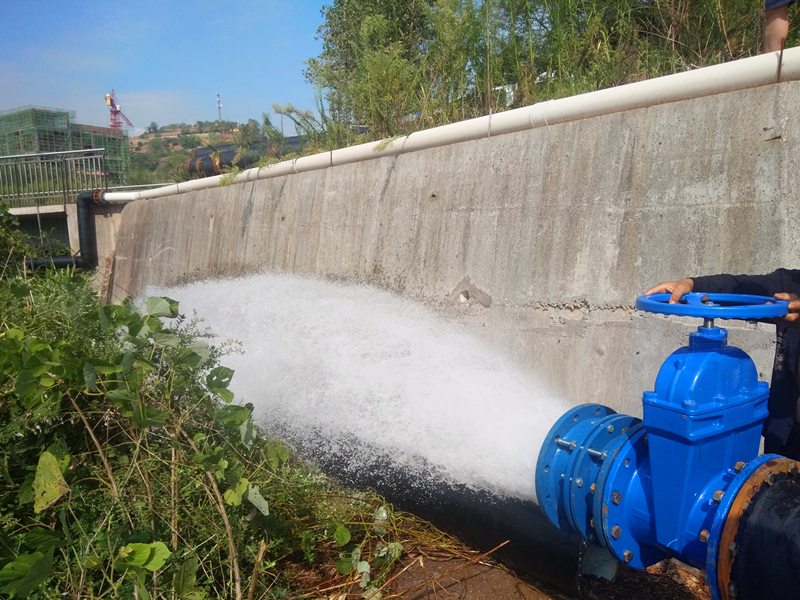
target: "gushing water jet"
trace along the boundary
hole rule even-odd
[[[254,419],[269,433],[289,441],[298,452],[347,484],[374,488],[398,506],[412,511],[487,551],[510,538],[498,556],[538,579],[576,593],[581,565],[595,564],[596,552],[584,561],[585,544],[578,536],[565,534],[551,525],[536,504],[535,457],[551,423],[568,407],[530,373],[456,323],[415,302],[372,287],[267,273],[239,280],[198,282],[181,288],[148,290],[148,294],[166,295],[180,300],[183,311],[197,310],[212,330],[242,341],[244,354],[227,356],[224,363],[238,372],[230,385],[237,397],[255,405]]]

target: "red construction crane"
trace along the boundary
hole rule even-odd
[[[112,89],[111,93],[105,95],[106,103],[109,107],[110,111],[110,127],[115,129],[122,130],[122,119],[129,127],[133,127],[133,125],[127,117],[122,112],[121,106],[116,103],[114,90]]]

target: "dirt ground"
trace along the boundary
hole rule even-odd
[[[438,558],[419,554],[406,556],[382,590],[381,600],[400,598],[407,600],[574,600],[575,598],[528,580],[519,577],[504,567],[475,553],[474,559],[445,557]],[[639,571],[623,565],[615,582],[596,580],[583,582],[581,600],[710,600],[710,595],[701,572],[674,561],[667,560],[644,571]],[[309,595],[304,597],[324,600],[354,600],[363,598],[363,592],[355,583],[349,592],[338,591],[332,594]]]

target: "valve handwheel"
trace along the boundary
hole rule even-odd
[[[764,319],[785,316],[788,312],[788,301],[778,300],[768,296],[734,294],[702,293],[693,293],[685,294],[676,305],[668,303],[672,294],[666,293],[644,295],[637,297],[636,308],[642,310],[655,313],[684,316],[700,317],[708,319]]]

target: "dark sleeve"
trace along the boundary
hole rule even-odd
[[[694,284],[693,292],[744,294],[771,296],[777,293],[793,293],[800,296],[800,270],[779,269],[772,273],[764,275],[732,275],[724,274],[701,277],[692,277]]]

